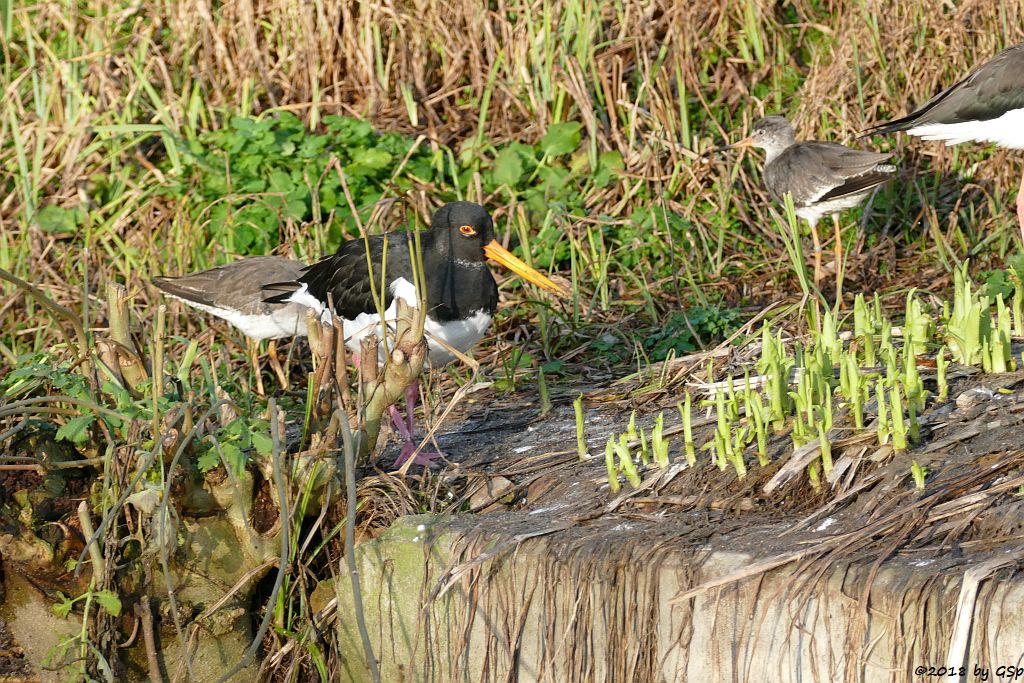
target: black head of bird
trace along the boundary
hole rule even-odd
[[[486,261],[485,246],[495,240],[493,220],[485,208],[473,202],[452,202],[445,205],[436,211],[431,220],[430,230],[434,233],[434,247],[442,254],[449,255],[457,262],[477,264]]]
[[[489,258],[524,279],[546,290],[562,295],[562,290],[549,279],[532,268],[499,244],[495,237],[493,220],[485,208],[475,202],[459,202],[446,203],[433,215],[430,231],[434,233],[433,246],[439,253],[449,256],[454,263],[469,265],[482,264]]]

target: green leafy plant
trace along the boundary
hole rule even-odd
[[[702,341],[706,344],[716,342],[724,338],[736,330],[742,322],[742,317],[738,309],[716,306],[694,306],[684,311],[670,313],[663,323],[647,332],[643,339],[643,344],[649,355],[651,360],[655,362],[665,360],[671,352],[677,356],[695,351],[698,347],[698,341]]]
[[[277,115],[258,118],[235,116],[222,128],[202,133],[188,143],[179,176],[171,172],[170,159],[162,165],[173,180],[161,189],[162,193],[189,198],[194,218],[206,225],[207,238],[237,253],[266,253],[279,242],[279,228],[286,219],[301,222],[335,216],[327,225],[328,239],[324,251],[335,248],[344,235],[357,235],[357,221],[347,201],[339,170],[363,222],[368,218],[376,202],[380,200],[391,182],[399,190],[410,189],[416,179],[430,183],[442,179],[444,169],[426,148],[414,148],[414,139],[395,133],[376,133],[368,122],[344,116],[325,116],[322,133],[312,133],[296,115],[286,112]],[[395,175],[396,168],[404,161],[401,175]]]
[[[71,599],[58,590],[57,595],[58,601],[50,607],[58,617],[66,618],[70,613],[76,603],[80,601],[93,600],[102,608],[115,617],[120,615],[122,606],[120,599],[116,594],[108,590],[88,591],[77,597]]]
[[[218,438],[210,444],[196,459],[197,469],[204,474],[218,467],[222,461],[237,475],[242,472],[248,459],[246,451],[252,448],[261,455],[268,456],[272,451],[269,423],[264,419],[241,416],[227,424],[218,434]]]

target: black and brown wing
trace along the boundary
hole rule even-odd
[[[952,124],[973,121],[986,121],[998,118],[1009,111],[1024,108],[1024,44],[1018,44],[1005,50],[975,69],[959,82],[937,94],[913,112],[903,117],[868,129],[865,134],[886,133],[905,131],[918,126],[933,124]]]
[[[352,320],[360,314],[378,312],[373,293],[375,287],[383,308],[389,307],[393,298],[390,284],[401,277],[413,282],[411,260],[408,255],[407,240],[404,233],[393,233],[386,236],[378,235],[363,239],[350,240],[342,244],[336,253],[308,267],[303,274],[292,282],[275,283],[271,289],[285,292],[268,298],[269,302],[286,302],[294,291],[305,284],[307,293],[326,307],[329,300],[333,301],[335,312],[345,319]],[[382,259],[387,244],[387,260]]]

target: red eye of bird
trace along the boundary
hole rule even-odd
[[[465,236],[473,236],[477,234],[476,230],[472,226],[468,225],[462,225],[459,229],[461,234]]]

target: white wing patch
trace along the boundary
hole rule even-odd
[[[330,312],[325,310],[327,306],[308,292],[308,287],[304,282],[300,287],[291,294],[287,301],[299,304],[311,309],[321,317],[321,323],[330,324]]]
[[[907,130],[909,134],[928,140],[943,140],[948,145],[954,145],[969,141],[994,143],[1001,147],[1015,149],[1024,149],[1024,107],[1008,111],[1000,117],[984,121],[969,121],[958,123],[942,124],[938,123],[921,125]]]

